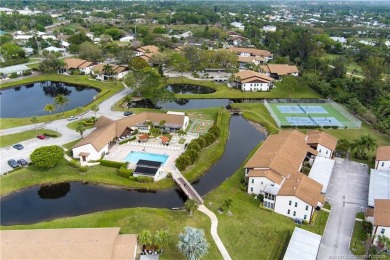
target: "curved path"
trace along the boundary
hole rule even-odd
[[[202,212],[208,216],[211,220],[211,234],[224,260],[230,260],[232,259],[229,254],[222,242],[217,232],[218,222],[216,215],[205,206],[204,205],[200,205],[198,208],[198,210]]]

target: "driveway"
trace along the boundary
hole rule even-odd
[[[353,162],[348,159],[344,159],[336,158],[336,160],[326,195],[332,207],[331,211],[320,247],[317,259],[327,259],[345,257],[352,255],[349,246],[353,230],[355,219],[355,215],[362,210],[364,211],[367,206],[368,200],[368,193],[369,181],[368,166],[364,164]]]

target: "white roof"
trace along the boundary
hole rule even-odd
[[[9,74],[17,72],[21,72],[23,71],[30,70],[30,68],[25,65],[16,65],[12,66],[0,68],[0,73],[7,74]]]
[[[369,194],[368,201],[368,206],[373,207],[374,207],[374,203],[375,199],[390,199],[390,172],[386,171],[380,171],[373,169],[371,169],[370,176]]]
[[[65,49],[63,48],[59,48],[52,46],[46,48],[43,50],[46,50],[50,52],[51,51],[58,52],[65,51]]]
[[[119,39],[121,41],[119,42],[124,42],[133,41],[134,40],[134,36],[126,36],[124,37],[123,37]]]
[[[305,230],[300,228],[295,227],[294,231],[283,259],[286,260],[316,260],[318,252],[321,240],[321,236]]]
[[[31,38],[33,38],[33,36],[31,35],[18,35],[13,38],[16,40],[27,40]]]
[[[185,112],[180,112],[172,111],[168,111],[166,114],[181,115],[185,115]]]
[[[314,180],[323,185],[322,192],[322,193],[326,193],[326,192],[331,175],[334,165],[335,161],[333,160],[322,157],[317,156],[313,164],[309,174],[308,177],[309,177]]]

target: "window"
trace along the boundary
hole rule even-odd
[[[295,207],[297,207],[298,203],[299,202],[295,202]]]
[[[384,167],[384,162],[382,162],[381,166]]]
[[[381,230],[381,234],[384,234],[385,233],[385,229],[383,227]]]
[[[293,216],[296,216],[296,211],[294,211],[293,214]]]
[[[288,210],[287,212],[288,216],[290,214],[290,210]]]
[[[309,206],[307,204],[305,209],[308,210],[309,208]]]
[[[289,205],[293,204],[292,203],[291,199],[289,202]]]
[[[252,177],[252,185],[254,183],[254,179]]]
[[[308,219],[307,218],[307,215],[304,215],[304,220]]]
[[[263,184],[263,182],[260,183]]]
[[[253,191],[253,187],[252,186],[250,190],[251,190],[252,193]]]
[[[320,154],[321,153],[321,149],[319,149]]]
[[[327,149],[326,154],[328,154],[328,150]]]

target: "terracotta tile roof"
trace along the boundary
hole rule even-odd
[[[283,180],[283,177],[280,175],[271,170],[267,169],[261,170],[258,169],[254,170],[253,169],[249,171],[247,177],[263,177],[267,178],[272,181],[278,184],[281,184]]]
[[[238,59],[238,61],[244,63],[248,63],[256,61],[264,62],[262,61],[266,60],[262,57],[258,56],[251,56],[247,57],[239,56]]]
[[[283,184],[278,193],[278,196],[294,196],[300,199],[313,207],[317,206],[318,202],[324,203],[324,197],[321,193],[322,189],[322,185],[303,174],[299,172],[291,175]]]
[[[160,121],[165,120],[165,125],[175,127],[182,127],[184,123],[185,115],[168,114],[149,112],[142,113],[130,116],[114,121],[111,120],[105,117],[100,117],[96,123],[97,125],[97,129],[73,146],[72,149],[88,144],[90,144],[97,150],[95,151],[100,151],[106,145],[111,141],[121,136],[127,128],[139,125],[144,125],[146,121],[151,121],[155,125],[159,125]]]
[[[134,250],[137,244],[137,235],[119,235],[120,228],[114,228],[75,228],[53,229],[10,230],[4,230],[0,231],[1,241],[1,258],[4,259],[117,259],[126,256],[125,259],[134,259]]]
[[[377,148],[376,155],[376,160],[379,161],[390,161],[390,146],[380,146]]]
[[[254,56],[257,56],[268,57],[272,56],[272,53],[266,50],[262,50],[253,48],[245,48],[235,47],[231,47],[228,49],[238,54],[243,53],[249,53]]]
[[[307,136],[306,143],[309,144],[319,144],[333,151],[335,151],[337,144],[337,138],[336,138],[329,134],[325,132],[317,130],[307,131]]]
[[[147,46],[143,46],[137,49],[137,51],[147,53],[155,53],[159,52],[159,48],[157,46],[151,45],[145,45]]]
[[[287,75],[293,73],[299,73],[299,72],[298,68],[294,65],[282,64],[267,64],[260,67],[266,72],[273,73],[280,75]]]
[[[167,137],[165,136],[161,136],[159,137],[163,143],[166,143],[170,141],[171,140]]]
[[[86,61],[86,62],[80,65],[79,68],[86,68],[94,65],[95,63],[94,62]]]
[[[261,146],[248,161],[245,166],[245,168],[265,168],[270,169],[279,174],[287,178],[290,175],[298,172],[305,157],[308,152],[316,156],[318,152],[305,143],[305,135],[297,130],[285,130],[276,135],[270,135]]]
[[[112,67],[114,74],[117,74],[128,70],[128,68],[124,66],[112,64],[108,64]],[[99,73],[99,74],[103,72],[103,69],[106,64],[104,63],[100,63],[94,67],[93,70],[95,72]]]
[[[138,138],[142,140],[144,139],[148,139],[149,137],[149,135],[147,134],[142,134],[144,135],[140,135]]]
[[[390,199],[376,199],[374,203],[374,225],[377,226],[381,226],[390,227]]]
[[[72,69],[79,68],[82,64],[87,63],[87,64],[91,64],[93,63],[86,60],[75,58],[66,58],[68,59],[64,59],[65,64],[67,69]]]
[[[274,79],[264,74],[249,70],[244,70],[235,74],[235,78],[240,78],[242,83],[255,82],[259,81],[264,82],[272,82]]]

